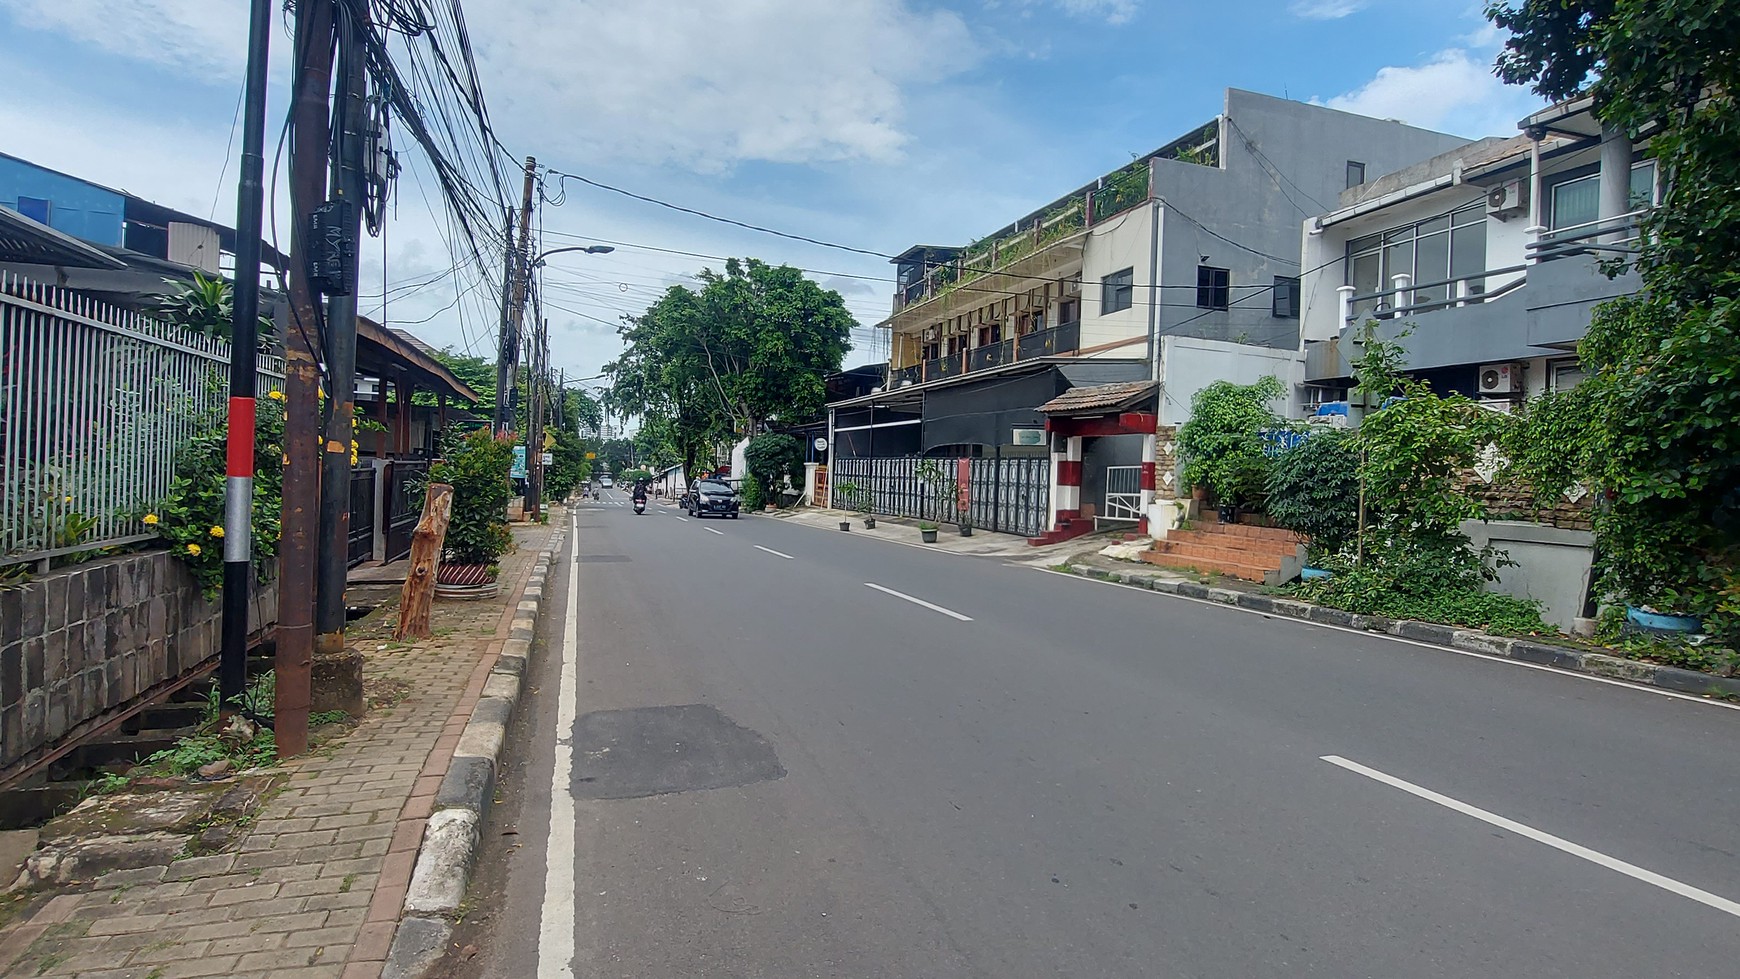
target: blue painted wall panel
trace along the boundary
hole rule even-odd
[[[124,199],[120,194],[69,176],[22,161],[0,156],[0,206],[19,212],[19,197],[49,201],[49,226],[79,239],[110,246],[120,246],[123,242]]]

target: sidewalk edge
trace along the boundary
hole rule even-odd
[[[415,862],[400,918],[382,975],[384,979],[405,979],[422,975],[441,958],[465,896],[481,838],[481,830],[492,805],[498,767],[531,654],[549,570],[565,541],[558,532],[538,557],[514,611],[509,632],[461,734],[448,769],[439,786]]]
[[[1425,622],[1355,614],[1294,599],[1210,587],[1194,582],[1163,579],[1137,573],[1109,572],[1065,564],[1068,574],[1093,580],[1100,580],[1175,596],[1226,604],[1271,616],[1378,633],[1452,649],[1506,659],[1719,700],[1740,700],[1740,678],[1716,676],[1686,669],[1631,660],[1592,651]]]

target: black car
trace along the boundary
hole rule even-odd
[[[715,480],[703,480],[697,482],[683,500],[684,507],[693,517],[700,518],[712,515],[728,516],[734,519],[739,516],[740,504],[736,491],[726,482]]]

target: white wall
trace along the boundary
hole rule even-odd
[[[1084,349],[1138,337],[1145,341],[1105,351],[1100,356],[1119,358],[1145,357],[1150,305],[1152,208],[1146,205],[1127,212],[1091,229],[1083,255],[1081,302],[1082,310],[1080,347]],[[1133,294],[1131,307],[1102,316],[1102,281],[1105,276],[1132,267]]]
[[[1288,392],[1273,404],[1273,409],[1284,417],[1293,417],[1299,414],[1300,386],[1303,380],[1303,357],[1296,351],[1178,336],[1167,336],[1162,339],[1162,387],[1160,401],[1160,424],[1181,424],[1189,419],[1190,402],[1197,392],[1217,381],[1224,380],[1239,384],[1252,384],[1266,376],[1276,376]]]

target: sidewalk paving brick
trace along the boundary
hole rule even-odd
[[[170,979],[221,976],[295,979],[377,979],[387,958],[427,817],[465,723],[482,689],[534,565],[560,523],[515,526],[516,552],[501,559],[502,594],[494,601],[436,604],[431,641],[409,645],[390,641],[397,600],[352,625],[349,641],[365,654],[365,679],[373,708],[356,729],[334,746],[288,761],[285,786],[266,803],[234,851],[178,861],[168,868],[121,872],[95,882],[93,891],[56,895],[33,915],[0,929],[0,974],[62,979]]]

